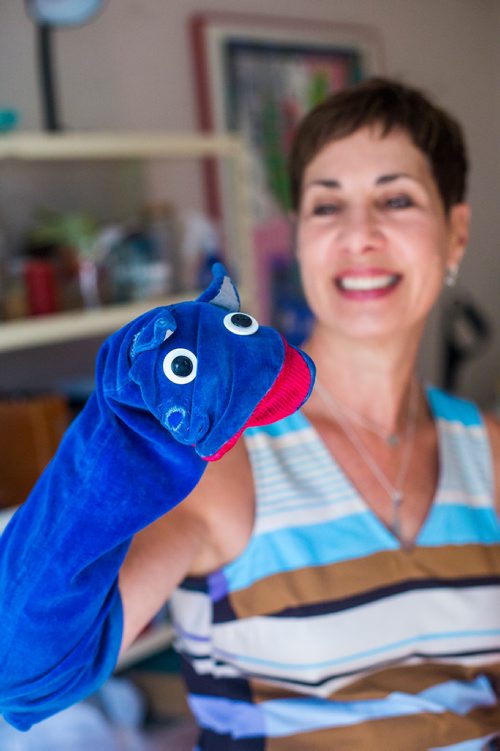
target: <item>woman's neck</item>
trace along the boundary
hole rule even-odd
[[[347,341],[317,326],[303,348],[314,360],[317,370],[317,379],[339,404],[391,431],[398,430],[406,413],[411,384],[415,379],[415,365],[418,348],[415,337],[406,337],[397,342],[392,339],[388,342],[376,341]],[[324,406],[314,393],[306,407],[312,416],[324,413]]]

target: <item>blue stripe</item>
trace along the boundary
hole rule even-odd
[[[482,422],[481,415],[476,405],[469,401],[451,395],[434,387],[429,387],[426,390],[429,403],[433,413],[436,418],[452,422],[459,422],[467,426],[481,426]]]
[[[497,703],[497,698],[489,679],[484,675],[479,675],[475,679],[468,682],[454,680],[441,684],[435,685],[421,692],[420,696],[425,697],[427,700],[435,703],[447,711],[453,712],[460,715],[465,715],[477,707],[482,706],[495,706]]]
[[[489,544],[500,543],[500,524],[494,508],[477,508],[446,503],[433,506],[427,521],[424,525],[418,537],[418,546],[428,546],[478,544]]]
[[[253,537],[243,554],[224,568],[229,591],[244,589],[254,582],[276,573],[308,567],[319,566],[370,555],[382,550],[399,548],[398,543],[369,512],[365,512],[302,528],[279,529],[270,533]],[[272,539],[271,546],[268,539]]]
[[[209,697],[204,695],[188,694],[188,703],[200,726],[221,734],[230,734],[234,738],[239,738],[265,735],[265,719],[262,704],[251,704],[247,702],[216,697]]]
[[[288,417],[271,424],[247,429],[244,435],[252,436],[261,433],[263,433],[272,437],[279,437],[286,434],[306,429],[306,430],[310,429],[310,424],[300,411],[298,411]]]
[[[431,687],[415,695],[395,692],[383,699],[375,699],[347,702],[312,697],[292,699],[275,699],[255,705],[240,701],[190,694],[189,701],[192,710],[201,725],[221,734],[229,734],[235,738],[258,736],[279,737],[328,728],[344,727],[366,721],[426,713],[439,714],[449,710],[464,715],[478,706],[495,706],[496,697],[488,680],[483,675],[468,683],[451,681]]]
[[[304,527],[280,529],[252,537],[248,546],[242,555],[224,568],[229,592],[245,588],[257,581],[274,574],[309,567],[321,566],[368,556],[384,550],[399,549],[397,541],[370,512],[367,511]],[[494,510],[490,508],[474,508],[448,504],[434,506],[418,537],[418,545],[430,547],[444,545],[491,544],[500,542],[500,527]]]

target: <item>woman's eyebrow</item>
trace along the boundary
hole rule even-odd
[[[341,182],[335,179],[316,179],[318,180],[313,180],[306,184],[306,188],[308,187],[317,186],[329,188],[341,188]]]
[[[409,180],[418,181],[415,177],[407,173],[400,172],[402,173],[393,173],[382,175],[376,179],[375,184],[379,185],[380,184],[384,184],[389,183],[402,178],[411,179]]]
[[[402,178],[409,179],[413,181],[418,182],[417,178],[408,173],[399,172],[397,173],[390,173],[379,176],[375,181],[375,185],[380,185],[387,184]],[[338,189],[342,187],[342,184],[339,180],[331,178],[326,178],[320,179],[313,180],[306,184],[305,188],[316,186],[334,189]]]

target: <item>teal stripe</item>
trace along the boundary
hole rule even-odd
[[[278,573],[309,567],[321,566],[364,557],[386,550],[394,550],[399,548],[397,541],[369,511],[365,511],[317,524],[295,528],[278,529],[271,532],[253,536],[244,553],[237,559],[226,566],[224,570],[230,592],[246,588],[255,582]],[[487,544],[500,543],[500,525],[493,509],[474,508],[445,504],[434,507],[418,538],[419,545],[432,547],[442,545]]]
[[[453,422],[459,422],[467,426],[479,426],[483,425],[481,415],[476,405],[469,401],[453,396],[433,387],[427,388],[427,398],[435,418]]]
[[[252,537],[250,542],[243,554],[224,568],[224,573],[228,584],[229,592],[245,588],[257,581],[276,573],[309,567],[320,566],[370,555],[384,549],[398,549],[398,543],[373,516],[369,511],[305,527],[280,529]]]
[[[446,503],[434,506],[427,521],[418,536],[418,545],[431,547],[443,545],[488,544],[500,543],[500,524],[494,508],[476,508]]]
[[[295,412],[295,413],[283,419],[271,424],[247,429],[244,435],[252,436],[261,433],[273,437],[279,437],[284,435],[302,430],[310,430],[311,426],[304,416],[299,412]]]

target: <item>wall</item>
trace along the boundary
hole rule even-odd
[[[500,51],[497,42],[500,29],[500,9],[497,0],[291,0],[274,0],[272,7],[275,16],[368,24],[379,30],[385,50],[386,72],[403,78],[428,90],[461,119],[468,136],[473,167],[470,189],[474,220],[469,252],[463,266],[462,284],[495,323],[496,335],[492,348],[466,369],[460,390],[485,404],[492,402],[500,370],[500,313],[499,298],[500,258],[498,253],[497,200],[500,177],[496,132],[500,121],[500,85],[496,77],[500,64]],[[196,126],[191,59],[187,33],[187,20],[192,12],[215,9],[265,14],[270,9],[267,0],[220,0],[216,3],[188,0],[173,3],[162,0],[108,0],[101,15],[88,25],[77,29],[57,32],[55,40],[63,123],[73,129],[142,129],[193,130]],[[34,53],[34,31],[19,0],[2,0],[0,7],[0,104],[14,106],[21,112],[23,129],[38,129],[41,125]],[[424,355],[425,367],[432,377],[439,378],[439,326],[432,326],[426,341]],[[439,310],[433,322],[439,323]]]

